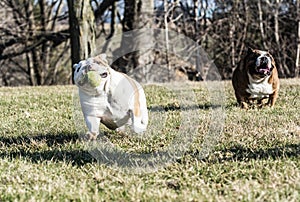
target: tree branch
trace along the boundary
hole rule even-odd
[[[103,1],[100,5],[95,11],[94,13],[96,21],[97,20],[101,18],[101,17],[108,8],[113,5],[115,1],[118,1],[116,0],[103,0]]]
[[[31,40],[35,42],[28,46],[27,46],[23,49],[22,49],[17,52],[10,53],[3,55],[0,54],[0,60],[3,60],[15,57],[21,55],[21,54],[29,52],[38,46],[47,41],[51,41],[53,43],[52,46],[55,47],[59,45],[65,41],[69,39],[69,30],[67,29],[68,30],[63,30],[59,32],[53,33],[46,32],[36,36]],[[28,39],[22,38],[14,38],[2,43],[5,45],[1,45],[0,48],[0,53],[4,51],[4,49],[10,46],[23,43],[23,42]]]

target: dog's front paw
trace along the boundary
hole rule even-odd
[[[241,102],[241,104],[240,104],[242,109],[246,109],[246,111],[249,107],[247,103],[245,102]]]
[[[95,141],[97,138],[98,134],[97,133],[88,131],[86,134],[85,139],[88,141]]]
[[[126,132],[126,128],[123,124],[123,126],[116,128],[116,130],[115,131],[119,134],[125,134]]]

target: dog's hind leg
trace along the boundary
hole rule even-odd
[[[272,108],[275,104],[276,101],[278,97],[278,91],[275,91],[274,93],[270,95],[267,105],[271,107]]]
[[[148,121],[148,115],[147,111],[145,112],[141,111],[141,112],[140,116],[134,116],[134,114],[131,110],[132,129],[135,133],[140,133],[145,132],[147,127]]]

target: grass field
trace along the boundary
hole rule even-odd
[[[223,82],[225,89],[225,103],[223,107],[212,105],[206,86],[202,83],[188,83],[197,100],[197,105],[182,107],[176,96],[160,86],[145,86],[150,113],[150,128],[146,138],[129,135],[121,135],[104,129],[106,139],[124,151],[129,153],[150,153],[156,151],[163,151],[177,135],[192,135],[189,143],[182,154],[173,162],[160,167],[155,172],[142,172],[138,173],[125,171],[120,168],[102,163],[93,158],[85,143],[78,134],[79,119],[75,121],[73,95],[76,87],[68,86],[0,88],[1,111],[0,138],[0,201],[168,201],[300,201],[300,79],[281,80],[280,97],[274,108],[242,110],[236,106],[230,81]],[[205,141],[215,119],[213,108],[223,108],[226,118],[220,136],[212,137],[210,146],[212,150],[208,156],[199,158]]]

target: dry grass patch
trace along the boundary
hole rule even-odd
[[[300,79],[281,80],[281,87],[279,99],[274,109],[267,108],[259,109],[242,110],[236,106],[230,81],[223,82],[225,90],[225,104],[224,108],[226,116],[222,135],[211,139],[213,148],[212,152],[204,158],[198,158],[203,146],[203,142],[211,127],[210,122],[219,117],[212,117],[214,110],[221,106],[213,105],[210,94],[205,83],[189,83],[190,91],[194,93],[197,102],[190,106],[180,106],[180,98],[171,91],[160,86],[145,86],[152,123],[163,123],[152,128],[152,132],[146,138],[129,135],[121,136],[113,132],[106,130],[106,138],[124,151],[131,153],[137,153],[163,151],[176,137],[182,125],[182,119],[181,115],[194,117],[182,127],[188,131],[184,134],[193,137],[184,154],[172,162],[154,172],[137,174],[125,172],[110,166],[98,163],[85,148],[85,143],[79,139],[73,117],[74,109],[72,96],[76,87],[69,86],[0,88],[1,115],[0,138],[0,201],[67,201],[71,200],[82,201],[300,201],[300,183],[300,119],[299,115],[300,103]],[[188,134],[192,127],[196,128],[195,134]]]

